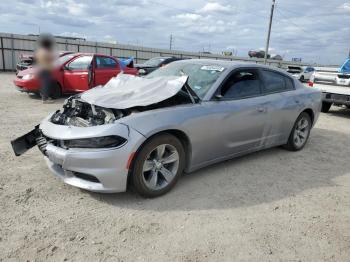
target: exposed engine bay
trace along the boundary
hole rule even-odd
[[[84,127],[100,125],[112,123],[124,115],[120,112],[119,114],[114,112],[110,109],[101,108],[84,102],[80,100],[80,95],[76,96],[73,96],[67,99],[64,104],[62,109],[57,111],[52,115],[51,120],[52,123],[62,125],[68,125],[73,126]]]
[[[185,87],[176,94],[176,95],[157,103],[146,106],[139,106],[123,109],[106,108],[90,104],[80,99],[80,95],[72,96],[66,100],[61,110],[57,110],[51,117],[51,122],[55,124],[82,127],[87,127],[108,124],[110,124],[119,119],[129,115],[135,113],[179,105],[183,104],[196,103],[198,100],[190,94]]]

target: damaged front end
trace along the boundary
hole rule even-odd
[[[136,113],[184,104],[200,102],[198,98],[192,90],[187,85],[187,77],[171,77],[155,79],[142,79],[138,77],[123,75],[112,79],[105,87],[98,87],[81,94],[73,96],[67,99],[62,108],[43,121],[51,125],[50,131],[41,130],[42,127],[38,125],[32,131],[10,142],[17,157],[36,145],[37,145],[43,154],[46,155],[46,147],[48,143],[64,149],[74,148],[96,148],[95,144],[102,145],[107,148],[111,145],[123,144],[117,135],[110,136],[101,141],[78,141],[79,136],[75,141],[82,142],[77,144],[66,143],[62,140],[54,140],[55,137],[60,137],[57,130],[61,130],[59,126],[71,128],[72,127],[83,128],[96,127],[113,124],[118,120]],[[95,128],[90,135],[98,138]],[[66,140],[73,139],[69,136]]]
[[[79,96],[74,96],[67,99],[64,104],[62,110],[58,110],[51,116],[50,121],[55,124],[60,125],[64,125],[82,127],[87,127],[107,124],[111,124],[116,120],[122,117],[126,114],[123,110],[109,109],[93,105],[85,102],[81,100]]]

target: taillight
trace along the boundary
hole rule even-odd
[[[309,87],[313,87],[314,85],[314,83],[310,81],[309,80],[308,85]]]

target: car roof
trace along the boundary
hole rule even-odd
[[[224,67],[228,69],[233,69],[239,67],[250,67],[263,68],[275,70],[280,72],[284,72],[283,70],[279,68],[266,65],[248,62],[242,61],[230,61],[211,59],[190,59],[186,60],[182,60],[173,62],[174,63],[187,63],[191,64],[208,65],[216,65]]]
[[[80,55],[84,55],[97,56],[95,55],[99,56],[114,57],[114,56],[103,54],[95,53],[91,53],[85,52],[87,53],[83,52],[72,52],[74,53],[70,53],[77,56]]]

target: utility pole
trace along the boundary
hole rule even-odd
[[[267,37],[265,50],[264,63],[265,65],[267,62],[268,53],[270,38],[271,31],[273,16],[275,4],[275,0],[272,0],[271,12],[270,15],[269,24],[268,33]]]
[[[170,38],[169,49],[172,50],[173,40],[173,36],[171,33]]]

